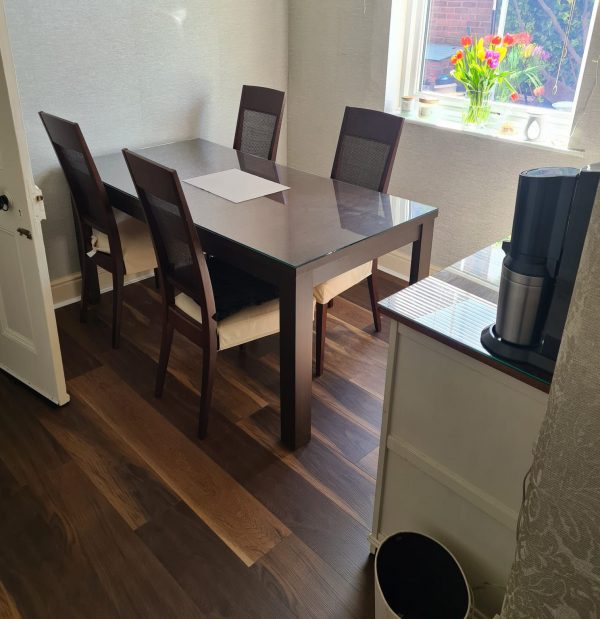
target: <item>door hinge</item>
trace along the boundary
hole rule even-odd
[[[17,228],[17,232],[22,236],[24,236],[31,240],[32,239],[32,235],[31,231],[24,228]]]

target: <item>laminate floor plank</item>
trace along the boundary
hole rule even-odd
[[[0,432],[0,462],[4,471],[9,473],[19,486],[23,486],[36,480],[42,475],[70,460],[69,456],[39,423],[36,414],[49,409],[50,405],[42,397],[38,396],[4,373],[0,372]]]
[[[379,447],[376,448],[359,461],[358,465],[368,474],[375,480],[376,478],[378,465],[379,453]]]
[[[354,414],[339,416],[340,408],[329,405],[336,400],[331,396],[321,397],[322,390],[320,386],[323,377],[313,380],[312,423],[314,431],[326,437],[332,446],[351,461],[355,463],[375,447],[378,443],[378,432],[374,427],[365,429],[364,424],[357,422]],[[263,393],[268,401],[270,408],[279,409],[279,397],[276,390],[279,382],[278,358],[272,351],[257,355],[254,348],[249,347],[239,367],[231,371],[243,372],[253,383],[259,383],[270,388],[269,394]],[[378,412],[372,419],[381,418],[381,402],[373,397],[373,401],[368,404]],[[351,384],[345,379],[341,379],[345,388],[359,390],[361,389]]]
[[[389,340],[390,319],[383,315],[381,317],[381,332],[375,332],[374,327],[372,312],[369,305],[368,309],[356,304],[342,295],[334,299],[334,307],[327,313],[361,330],[370,337],[376,338],[386,344]]]
[[[59,414],[53,413],[43,415],[39,418],[43,426],[70,455],[106,499],[128,524],[134,530],[149,520],[153,514],[165,510],[180,500],[168,491],[133,450],[84,403],[74,396],[69,406],[61,410]]]
[[[59,329],[59,338],[65,376],[67,381],[101,365],[100,361],[96,357],[96,356],[79,345],[73,337],[63,329]]]
[[[344,457],[355,464],[371,451],[378,445],[378,438],[364,428],[347,417],[339,415],[337,411],[329,406],[315,394],[312,399],[312,426],[314,431],[327,438]]]
[[[247,488],[289,527],[298,537],[349,583],[369,597],[369,583],[371,579],[369,557],[368,530],[307,482],[293,470],[277,463],[258,474],[247,484]]]
[[[350,346],[346,341],[340,345],[336,339],[336,332],[345,328],[332,320],[327,322],[331,327],[332,336],[327,338],[324,374],[333,369],[339,375],[352,382],[376,397],[384,393],[386,366],[384,362],[371,355],[372,349],[360,342],[359,338],[351,337],[346,333],[343,339],[350,338]]]
[[[88,534],[78,530],[76,524],[64,515],[58,504],[53,504],[54,499],[52,490],[44,497],[37,496],[26,485],[14,496],[0,504],[0,578],[13,607],[17,608],[21,616],[28,619],[80,619],[93,613],[94,619],[112,619],[119,616],[117,609],[108,596],[81,544],[80,536]],[[50,486],[50,479],[44,479],[44,486]]]
[[[0,500],[7,498],[15,494],[21,486],[10,472],[2,460],[0,458]]]
[[[0,619],[23,619],[18,609],[16,603],[4,586],[4,585],[0,580]]]
[[[365,614],[364,598],[314,552],[299,540],[296,536],[292,535],[285,540],[254,565],[252,570],[259,573],[264,587],[270,590],[276,590],[284,597],[286,605],[293,610],[293,617],[321,619],[326,617],[344,619],[351,618],[362,619],[370,614]]]
[[[107,604],[107,616],[134,618],[184,618],[195,619],[203,615],[167,571],[91,483],[73,461],[56,469],[43,483],[32,486],[32,492],[41,505],[43,518],[50,524],[54,534],[54,556],[40,557],[39,569],[46,572],[57,559],[63,567],[69,561],[68,569],[73,569],[73,563],[87,573],[86,584],[94,587],[94,599],[98,598],[98,605]],[[47,616],[63,617],[66,606],[79,594],[76,574],[70,574],[69,580],[62,583],[60,570],[53,569],[54,587],[61,590],[51,594],[57,609]],[[37,552],[36,545],[32,543],[28,546],[34,555],[29,559],[32,564]],[[98,586],[104,595],[98,597]],[[81,592],[81,605],[86,601]],[[52,584],[45,573],[47,585]]]
[[[309,444],[293,452],[283,456],[283,461],[331,500],[353,517],[366,528],[370,527],[375,486],[372,479],[342,456],[334,453],[319,440],[313,437]],[[243,424],[246,429],[251,422],[260,428],[263,433],[270,434],[273,442],[278,441],[279,427],[279,415],[273,409],[264,408]]]
[[[289,534],[289,530],[274,516],[181,433],[177,430],[115,374],[109,368],[101,367],[71,381],[70,386],[73,392],[90,406],[117,432],[124,437],[140,456],[171,491],[187,503],[246,564],[250,565]]]
[[[330,408],[352,420],[378,438],[380,429],[383,407],[382,397],[377,396],[339,375],[333,370],[325,372],[321,377],[313,382],[313,392],[316,398],[320,400]]]
[[[280,598],[277,591],[264,585],[253,569],[249,569],[185,504],[181,503],[175,507],[162,513],[137,531],[138,535],[178,582],[205,615],[212,618],[291,618],[296,616]]]
[[[258,500],[277,517],[299,538],[350,583],[360,588],[364,579],[370,577],[366,573],[369,555],[368,530],[355,519],[308,481],[297,471],[265,448],[239,427],[232,426],[226,434],[214,432],[201,442],[202,449],[208,453],[212,459],[237,480]],[[247,424],[248,420],[239,423]]]
[[[387,351],[387,343],[377,338],[373,337],[373,333],[369,333],[339,317],[337,313],[332,312],[328,319],[328,325],[331,320],[335,325],[331,328],[331,336],[334,342],[347,349],[360,355],[366,352],[380,363],[386,359]],[[343,306],[349,302],[342,298],[339,305]]]

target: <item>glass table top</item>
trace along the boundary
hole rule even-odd
[[[239,169],[290,186],[290,190],[236,204],[183,182],[182,185],[194,223],[200,228],[225,237],[295,268],[406,223],[437,216],[437,208],[341,182],[303,172],[199,139],[140,149],[134,151],[177,171],[181,180],[229,169]],[[94,158],[103,183],[131,195],[136,194],[122,154],[119,152]]]

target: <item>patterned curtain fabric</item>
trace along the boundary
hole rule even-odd
[[[595,203],[550,395],[549,405],[540,433],[520,515],[517,549],[502,613],[503,619],[556,617],[568,619],[600,617],[600,191]]]

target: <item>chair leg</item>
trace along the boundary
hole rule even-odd
[[[80,322],[84,323],[87,322],[87,314],[90,303],[90,291],[93,281],[94,275],[97,279],[97,268],[95,263],[91,259],[84,255],[82,263],[81,278],[81,293],[80,316]]]
[[[156,398],[162,396],[170,354],[174,330],[172,325],[165,316],[163,323],[160,352],[156,378],[155,391]]]
[[[324,367],[324,356],[326,332],[327,304],[322,304],[316,303],[316,362],[315,375],[318,377],[322,375]]]
[[[199,438],[205,438],[207,433],[207,429],[212,397],[212,393],[214,380],[217,351],[216,346],[208,346],[203,349],[203,359],[202,376],[201,397],[199,419],[198,434]]]
[[[156,290],[160,290],[160,280],[158,267],[154,269],[154,274],[155,286]]]
[[[376,277],[373,272],[367,279],[372,310],[374,325],[376,333],[381,331],[381,321],[380,312],[377,304],[378,302],[378,297],[376,281]]]
[[[332,299],[327,303],[327,307],[330,309],[334,307],[333,306],[334,300]]]
[[[112,341],[112,345],[114,349],[118,349],[120,342],[120,335],[122,315],[123,303],[124,273],[121,269],[116,269],[113,273],[113,318]]]
[[[89,305],[88,286],[88,258],[84,256],[81,271],[81,291],[80,314],[80,323],[87,323],[87,313]]]

